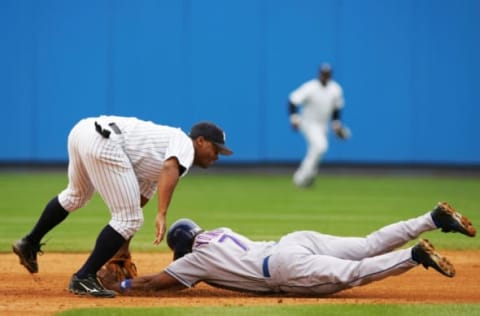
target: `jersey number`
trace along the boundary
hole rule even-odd
[[[221,243],[228,239],[232,241],[242,249],[245,251],[249,250],[247,249],[249,248],[245,245],[239,240],[234,236],[226,234],[224,234],[219,238],[219,242]]]

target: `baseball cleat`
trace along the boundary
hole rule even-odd
[[[440,273],[448,277],[454,277],[455,273],[455,269],[452,263],[450,263],[447,259],[436,252],[433,246],[429,241],[425,239],[421,239],[417,245],[412,248],[412,259],[422,265],[427,269],[431,267],[438,271]]]
[[[116,296],[116,292],[111,290],[105,289],[98,279],[94,275],[90,275],[86,278],[79,278],[74,274],[71,279],[68,289],[72,293],[79,295],[89,295],[95,297],[112,298]]]
[[[432,218],[438,228],[439,227],[444,232],[458,232],[467,236],[472,237],[476,236],[476,229],[467,217],[462,215],[446,202],[439,202],[436,207],[431,213]]]
[[[17,241],[12,245],[12,249],[14,253],[18,256],[20,260],[20,264],[21,264],[31,273],[38,273],[37,253],[43,254],[40,248],[45,244],[39,244],[35,245],[33,244],[25,238]]]

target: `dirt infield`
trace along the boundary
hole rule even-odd
[[[480,251],[442,251],[455,265],[458,274],[452,279],[444,277],[434,271],[425,271],[421,266],[400,276],[389,278],[379,282],[341,292],[324,298],[300,298],[276,296],[263,297],[217,289],[202,284],[193,289],[172,293],[165,293],[157,297],[119,297],[112,299],[100,299],[76,296],[65,290],[71,275],[86,258],[87,254],[62,254],[48,253],[39,257],[40,273],[34,276],[30,275],[18,262],[18,258],[13,254],[0,254],[0,279],[2,283],[0,290],[0,314],[5,316],[34,315],[52,315],[60,311],[83,307],[122,307],[203,306],[211,305],[220,306],[228,306],[292,304],[336,304],[353,303],[357,304],[422,303],[480,303]],[[134,259],[141,275],[157,272],[170,261],[170,254],[134,254]]]

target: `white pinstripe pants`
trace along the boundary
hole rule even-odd
[[[103,122],[98,119],[83,119],[73,127],[68,138],[68,149],[69,157],[68,174],[69,182],[67,188],[59,194],[59,202],[67,211],[72,212],[84,206],[92,198],[94,191],[98,192],[110,210],[111,218],[109,225],[127,240],[143,225],[143,213],[140,203],[140,193],[139,182],[135,174],[132,164],[123,149],[123,136],[116,134],[112,131],[109,138],[105,138],[96,132],[94,124],[96,120],[101,124],[103,128],[108,128],[108,122]]]

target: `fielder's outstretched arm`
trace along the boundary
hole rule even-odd
[[[156,234],[154,244],[157,245],[162,241],[166,230],[166,220],[167,210],[173,195],[176,186],[180,176],[180,166],[176,157],[171,157],[164,162],[159,178],[157,192],[158,196],[157,213],[155,222],[156,228]]]

